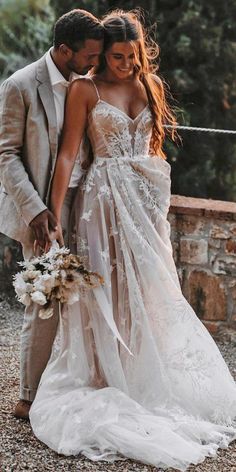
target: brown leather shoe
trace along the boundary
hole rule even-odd
[[[17,418],[28,420],[29,420],[29,412],[32,402],[27,400],[20,399],[17,404],[14,411],[13,415]]]

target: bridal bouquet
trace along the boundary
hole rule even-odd
[[[50,318],[53,314],[52,300],[57,300],[62,303],[72,304],[79,300],[80,294],[92,288],[96,288],[104,282],[102,277],[98,274],[87,270],[84,266],[80,257],[70,253],[70,250],[64,247],[60,248],[56,242],[53,242],[51,249],[46,253],[39,257],[35,257],[28,261],[18,263],[25,269],[15,275],[13,284],[19,301],[27,307],[32,301],[42,306],[39,312],[40,318],[45,319]]]

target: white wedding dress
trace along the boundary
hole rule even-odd
[[[42,376],[39,388],[30,412],[31,425],[36,436],[58,453],[68,455],[83,454],[90,459],[111,461],[126,457],[162,468],[173,467],[184,472],[190,463],[199,463],[207,456],[214,456],[218,447],[225,447],[236,438],[236,386],[216,345],[188,303],[182,295],[172,255],[167,216],[170,198],[170,165],[161,158],[148,156],[152,125],[152,117],[148,106],[133,120],[117,108],[100,99],[89,116],[88,133],[95,157],[76,199],[74,213],[76,221],[74,236],[78,254],[84,257],[89,269],[96,271],[104,277],[104,285],[88,292],[81,301],[71,306],[64,305],[50,360]]]

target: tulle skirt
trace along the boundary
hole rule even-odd
[[[78,192],[73,211],[72,246],[84,259],[89,268],[100,273],[104,279],[104,285],[84,294],[73,306],[62,305],[59,325],[50,360],[43,374],[35,400],[30,411],[30,419],[34,434],[56,452],[68,455],[81,453],[90,459],[111,461],[126,457],[162,468],[173,467],[184,472],[190,463],[196,464],[215,454],[218,447],[225,447],[236,438],[236,386],[215,343],[188,303],[182,295],[173,259],[169,235],[170,229],[166,218],[169,206],[170,192],[169,165],[161,159],[144,156],[136,159],[97,158],[92,165],[83,185]]]

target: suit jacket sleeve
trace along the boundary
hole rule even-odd
[[[38,194],[30,180],[21,157],[27,114],[26,108],[22,94],[17,85],[13,79],[8,79],[0,86],[0,180],[6,191],[12,198],[16,207],[21,214],[27,226],[37,215],[47,208]]]

